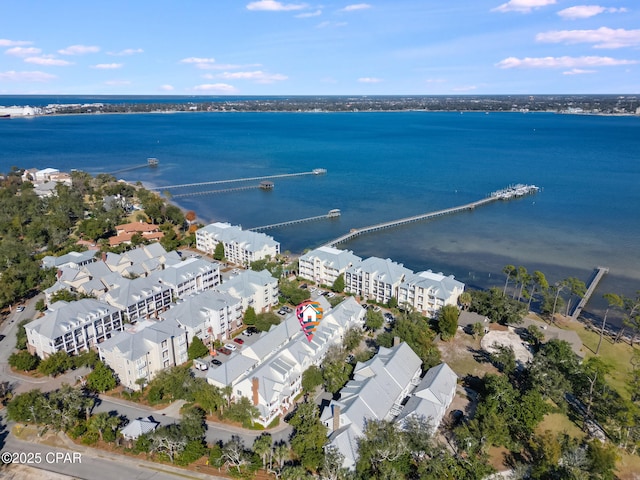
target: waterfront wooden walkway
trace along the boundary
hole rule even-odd
[[[488,197],[468,204],[404,218],[400,219],[351,230],[350,232],[327,243],[324,246],[334,247],[339,244],[350,240],[361,235],[385,229],[392,228],[407,224],[421,221],[474,209],[476,208],[498,200],[506,200],[518,198],[528,194],[534,194],[540,191],[538,187],[526,185],[518,185],[518,194],[509,194],[505,195],[505,192],[515,192],[515,190],[511,187],[491,193]]]
[[[571,316],[572,320],[577,320],[583,309],[587,304],[604,275],[608,273],[609,269],[606,267],[597,267],[594,272],[593,276],[585,293],[581,300],[575,308]]]
[[[221,180],[184,184],[161,186],[152,188],[149,190],[158,190],[163,191],[173,189],[206,186],[240,182],[257,181],[279,178],[284,178],[311,175],[322,175],[326,173],[326,169],[314,169],[313,171],[284,174],[280,174],[263,176],[252,177],[233,179]]]
[[[340,210],[334,208],[325,215],[310,217],[294,220],[279,223],[268,225],[250,228],[247,230],[255,231],[259,231],[288,226],[301,223],[320,220],[336,218],[340,216]]]
[[[107,174],[116,176],[115,175],[129,171],[135,170],[143,168],[146,168],[150,166],[148,163],[144,163],[146,164],[142,164],[124,168],[111,172]]]
[[[216,194],[229,193],[253,189],[258,189],[262,187],[259,185],[249,185],[245,186],[223,189],[192,192],[183,193],[179,194],[172,194],[168,192],[172,199],[179,198],[202,195],[211,195]]]

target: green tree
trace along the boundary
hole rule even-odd
[[[252,306],[248,306],[246,310],[244,316],[244,324],[247,325],[255,325],[257,317],[256,314],[255,310]]]
[[[61,350],[51,355],[41,362],[38,367],[38,371],[44,375],[56,376],[57,375],[63,373],[67,370],[72,367],[72,360],[66,352]]]
[[[438,330],[443,340],[448,340],[454,337],[456,333],[458,325],[459,310],[454,305],[444,305],[438,313]]]
[[[270,455],[272,448],[273,441],[271,435],[268,433],[264,433],[258,437],[254,440],[253,447],[253,451],[262,459],[263,469],[267,470],[267,460]]]
[[[324,458],[323,447],[326,441],[326,428],[320,421],[318,407],[313,403],[307,402],[299,403],[289,423],[293,427],[293,431],[291,439],[291,448],[298,459],[304,467],[313,470],[317,470]]]
[[[537,291],[545,292],[549,289],[549,284],[547,280],[545,275],[541,271],[535,270],[531,278],[531,290],[528,294],[529,300],[527,309],[530,310],[532,301]]]
[[[358,447],[358,460],[355,468],[361,478],[399,479],[406,478],[404,474],[407,470],[408,464],[410,460],[408,444],[397,423],[381,420],[373,420],[366,423],[363,436],[357,439]]]
[[[311,393],[319,386],[323,384],[323,375],[322,371],[317,365],[312,365],[303,372],[302,377],[301,383],[303,390],[307,393]]]
[[[464,292],[460,294],[458,298],[458,302],[462,307],[465,311],[467,311],[471,305],[472,301],[472,297],[470,293],[468,292]]]
[[[114,431],[118,429],[122,422],[120,418],[116,416],[112,415],[108,412],[101,412],[92,416],[89,421],[89,430],[96,431],[99,435],[101,441],[105,441],[105,431],[111,430]]]
[[[596,350],[596,354],[598,356],[601,345],[606,327],[606,322],[609,311],[613,308],[622,308],[624,304],[624,298],[616,294],[608,293],[603,295],[608,305],[603,318],[603,322],[600,330],[599,341]]]
[[[503,296],[506,296],[506,290],[509,282],[511,278],[515,275],[517,271],[515,266],[513,265],[506,265],[502,270],[502,271],[506,276],[505,284],[504,287],[503,292]]]
[[[213,255],[213,258],[218,261],[223,261],[225,257],[225,252],[224,245],[222,242],[218,242],[215,247]]]
[[[206,380],[202,381],[195,380],[195,388],[193,389],[194,399],[197,404],[211,415],[220,408],[225,403],[221,392],[219,388],[213,385],[209,384]]]
[[[117,381],[116,376],[112,369],[101,361],[98,361],[93,370],[87,377],[87,386],[90,390],[101,393],[112,389],[117,386]]]
[[[340,273],[334,282],[331,288],[332,291],[337,293],[341,293],[343,292],[345,287],[344,278],[344,274]]]
[[[584,282],[574,277],[570,277],[565,280],[569,290],[569,297],[567,301],[566,308],[566,315],[569,316],[570,309],[573,305],[572,300],[575,295],[578,299],[583,297],[586,291],[586,286]]]
[[[40,362],[39,357],[35,355],[31,355],[28,351],[24,350],[16,353],[11,354],[8,360],[10,366],[18,370],[29,371],[35,370]]]
[[[494,352],[490,354],[491,361],[495,364],[500,371],[510,376],[516,369],[516,360],[514,351],[512,347],[496,344],[491,345]]]
[[[194,335],[192,339],[191,343],[188,348],[188,356],[189,360],[200,358],[205,356],[209,353],[209,349],[207,348],[199,337]]]
[[[365,321],[365,327],[370,330],[374,332],[383,326],[384,322],[384,318],[381,312],[377,312],[372,309],[368,309],[366,312]]]

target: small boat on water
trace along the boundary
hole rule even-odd
[[[159,163],[159,161],[158,159],[153,157],[148,157],[147,160],[148,166],[153,167],[157,167]]]

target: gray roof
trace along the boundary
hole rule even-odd
[[[310,251],[300,257],[300,260],[311,261],[316,258],[320,260],[323,263],[337,270],[342,270],[358,263],[362,260],[359,256],[354,255],[352,251],[342,250],[327,246],[322,246]]]
[[[278,281],[266,270],[256,272],[252,270],[243,270],[236,276],[227,280],[222,284],[215,287],[219,291],[228,293],[232,290],[239,296],[242,298],[248,298],[252,296],[262,288]]]
[[[197,327],[209,318],[208,311],[219,311],[228,307],[239,305],[241,300],[229,294],[215,291],[205,291],[198,294],[187,297],[182,301],[160,315],[164,319],[168,321],[174,321],[181,325],[193,328]]]
[[[434,273],[430,270],[420,272],[411,274],[406,277],[400,288],[407,288],[417,286],[431,291],[438,298],[448,298],[453,293],[455,289],[464,289],[465,284],[456,280],[453,275],[445,276],[441,273]]]
[[[50,305],[48,310],[45,315],[25,325],[26,329],[34,330],[41,335],[50,339],[54,339],[67,333],[72,331],[77,327],[115,313],[119,311],[119,309],[94,299],[82,299],[77,301],[71,302],[60,301]]]
[[[149,353],[151,345],[157,345],[170,338],[174,337],[178,337],[185,334],[184,330],[167,322],[158,322],[146,321],[139,324],[138,329],[122,331],[98,345],[99,350],[104,351],[119,351],[122,357],[130,361],[134,361]]]
[[[42,260],[42,266],[46,268],[55,268],[69,264],[79,264],[87,262],[91,262],[95,260],[96,250],[86,250],[88,251],[78,252],[73,251],[59,257],[51,256],[45,256]]]
[[[430,369],[425,375],[409,400],[404,407],[397,420],[400,421],[410,415],[418,415],[430,419],[433,427],[437,428],[456,391],[458,375],[444,362]]]
[[[108,281],[113,282],[108,292],[100,298],[112,305],[118,306],[123,309],[159,292],[171,288],[168,286],[160,284],[152,278],[142,277],[131,280],[120,276],[114,272],[114,277],[109,277]]]
[[[148,433],[154,431],[160,424],[160,422],[155,421],[152,416],[148,416],[148,417],[136,419],[120,430],[123,436],[127,438],[133,439],[137,439],[140,435]]]
[[[233,352],[230,356],[230,358],[217,367],[208,369],[207,374],[207,380],[211,383],[223,386],[232,385],[246,372],[250,371],[258,362],[258,360],[242,355],[238,352]]]
[[[458,322],[458,326],[463,327],[468,327],[473,325],[476,323],[480,323],[483,325],[488,324],[490,320],[485,316],[479,314],[475,312],[473,312],[462,310],[459,315]]]
[[[213,237],[216,241],[226,243],[236,243],[242,245],[243,249],[254,252],[262,250],[264,246],[273,247],[280,245],[273,238],[263,233],[246,230],[242,230],[240,227],[231,225],[227,223],[217,222],[206,226],[201,229]]]
[[[346,271],[354,273],[360,271],[374,274],[376,279],[380,280],[386,283],[393,284],[397,283],[413,273],[411,270],[389,259],[384,259],[377,257],[369,257]]]
[[[166,266],[163,270],[157,271],[150,275],[152,277],[163,283],[174,286],[178,285],[207,272],[218,270],[219,268],[218,264],[195,257],[192,257],[181,262]]]

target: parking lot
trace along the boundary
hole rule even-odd
[[[196,377],[206,377],[207,370],[210,368],[218,368],[232,357],[241,353],[242,349],[254,344],[257,340],[260,332],[252,334],[246,333],[246,329],[242,334],[238,335],[232,340],[228,339],[224,345],[231,345],[236,349],[234,350],[228,349],[230,353],[226,354],[221,352],[222,349],[217,350],[217,354],[214,356],[208,355],[205,357],[195,360],[192,369],[194,372]],[[206,369],[202,369],[198,368],[198,363],[206,365]],[[242,342],[241,344],[235,341],[236,339]]]

